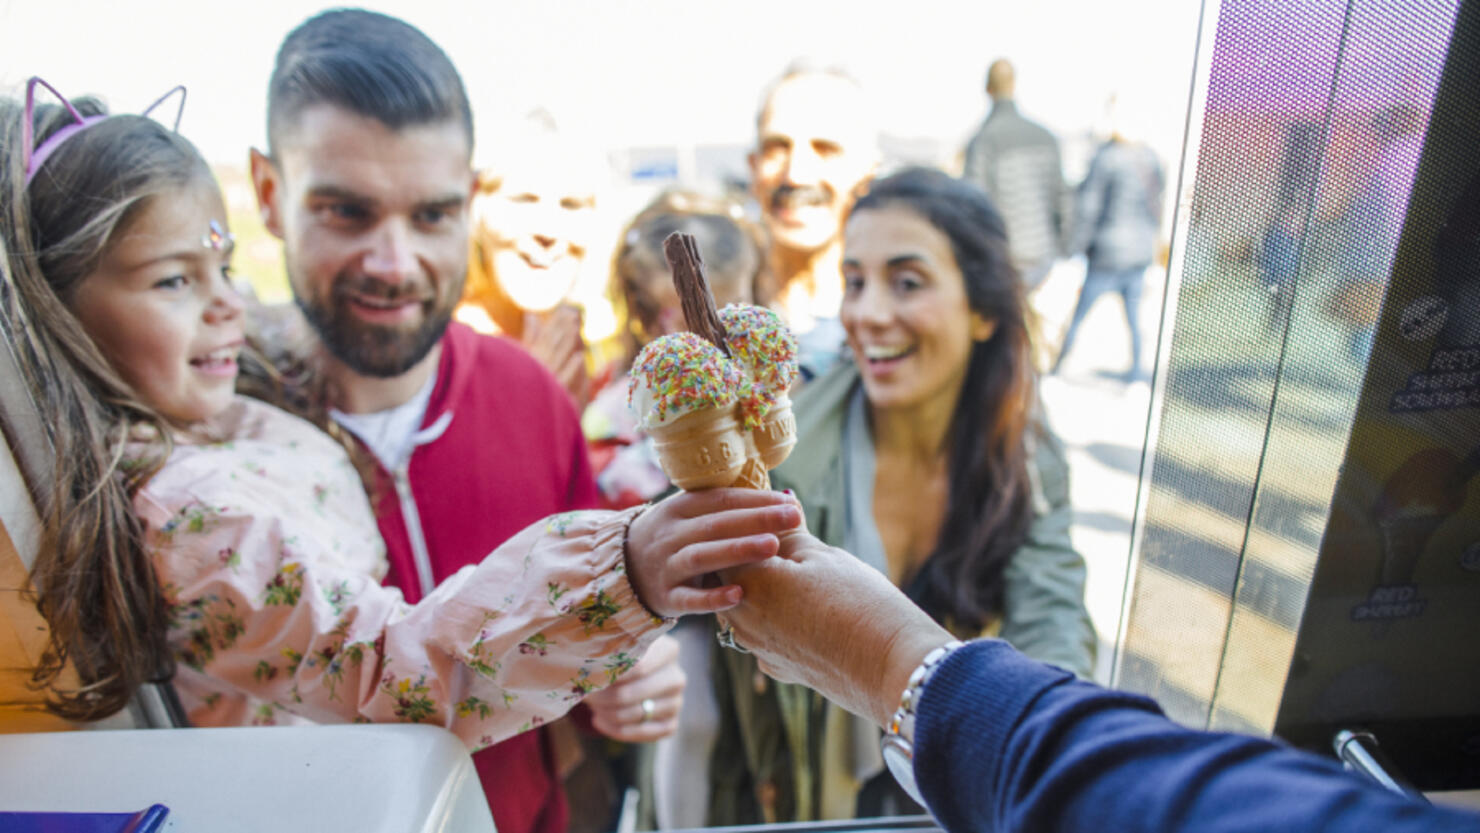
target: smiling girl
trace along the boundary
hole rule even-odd
[[[107,115],[95,101],[31,108],[32,80],[25,105],[0,101],[0,226],[5,250],[0,317],[49,432],[57,473],[42,495],[43,541],[30,578],[50,629],[48,651],[33,681],[50,693],[52,710],[71,719],[96,719],[118,711],[143,682],[172,678],[195,725],[320,721],[417,721],[446,725],[476,749],[558,716],[630,667],[674,615],[725,608],[738,602],[738,587],[699,590],[687,584],[702,573],[774,554],[777,534],[800,520],[793,502],[779,495],[726,490],[671,499],[648,511],[569,513],[534,524],[412,606],[379,582],[385,571],[384,546],[357,476],[339,445],[305,421],[234,392],[244,339],[244,306],[230,280],[232,241],[220,192],[194,147],[145,116]]]

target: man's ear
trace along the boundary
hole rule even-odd
[[[753,150],[747,154],[747,161],[750,173],[750,190],[752,195],[760,199],[759,188],[759,176],[760,156],[758,150]]]
[[[250,152],[250,166],[252,180],[262,222],[269,232],[279,239],[284,237],[281,206],[282,190],[281,176],[275,163],[266,155],[254,148]]]
[[[985,342],[993,336],[997,328],[997,320],[993,318],[987,318],[972,310],[971,314],[970,331],[971,337],[974,342]]]

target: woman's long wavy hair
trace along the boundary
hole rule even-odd
[[[49,627],[49,642],[31,683],[48,694],[48,708],[65,719],[94,720],[121,710],[141,683],[170,677],[174,665],[166,640],[168,607],[144,547],[141,525],[132,509],[132,497],[169,453],[170,424],[141,401],[87,334],[68,307],[79,285],[98,268],[110,243],[127,230],[152,199],[211,177],[205,162],[186,140],[145,117],[113,115],[64,141],[27,186],[22,146],[23,109],[14,101],[0,102],[0,240],[5,250],[0,287],[0,321],[43,420],[55,465],[49,483],[33,484],[43,522],[41,547],[30,577],[37,604]],[[33,120],[37,145],[74,120],[63,107],[37,106]],[[158,437],[157,454],[147,461],[125,461],[125,441],[142,436]],[[73,103],[85,116],[104,113],[100,103],[84,98]]]
[[[1010,262],[1004,221],[988,197],[976,187],[935,170],[913,167],[877,181],[853,208],[854,214],[886,207],[902,207],[927,221],[948,238],[972,310],[997,324],[991,337],[972,346],[965,378],[947,437],[948,505],[935,549],[906,585],[906,593],[927,612],[961,631],[975,635],[1003,610],[1004,570],[1027,536],[1033,515],[1027,443],[1036,405],[1036,376],[1032,361],[1028,309],[1020,278]]]

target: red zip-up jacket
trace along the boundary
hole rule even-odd
[[[526,525],[553,513],[598,506],[598,495],[573,402],[548,372],[512,340],[481,335],[454,321],[444,337],[437,376],[415,448],[404,472],[378,472],[376,511],[390,566],[384,584],[400,588],[408,602],[417,602],[426,591],[465,565],[476,563]],[[472,755],[499,833],[565,833],[569,812],[544,728],[519,735]]]

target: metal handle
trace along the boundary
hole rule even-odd
[[[1396,769],[1379,747],[1374,736],[1368,731],[1343,729],[1336,734],[1333,745],[1336,755],[1348,769],[1361,773],[1383,787],[1415,800],[1428,803],[1426,798],[1411,784],[1397,774]]]
[[[146,683],[139,688],[130,704],[130,710],[134,716],[136,725],[142,728],[181,728],[190,726],[184,709],[172,684],[168,682]]]

